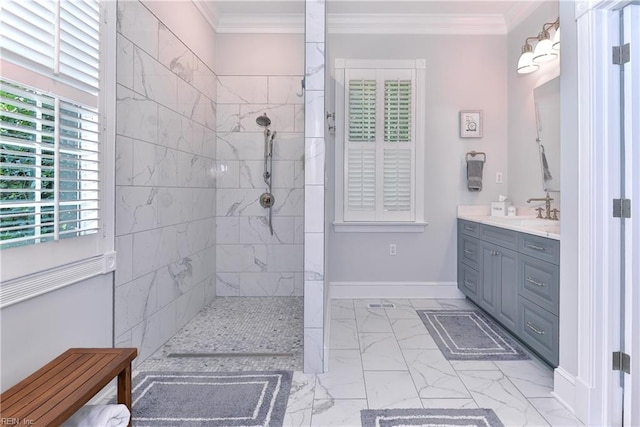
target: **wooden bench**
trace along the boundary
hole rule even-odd
[[[117,403],[125,404],[131,412],[132,403],[131,391],[131,363],[137,355],[137,348],[75,348],[68,350],[30,376],[17,384],[0,395],[0,417],[5,425],[59,426],[85,404],[117,376]]]

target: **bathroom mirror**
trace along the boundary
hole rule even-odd
[[[560,87],[559,76],[539,86],[534,89],[534,94],[537,134],[537,139],[543,186],[544,191],[549,191],[560,192]]]

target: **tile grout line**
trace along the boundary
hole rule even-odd
[[[385,314],[386,314],[395,340],[399,350],[404,362],[405,366],[413,385],[416,392],[416,396],[420,402],[422,408],[424,409],[424,404],[420,395],[420,393],[413,375],[412,376],[411,370],[407,361],[406,356],[403,350],[400,346],[396,332],[393,327],[392,320],[385,309]]]

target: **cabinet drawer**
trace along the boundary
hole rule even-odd
[[[519,270],[520,274],[519,283],[519,293],[523,296],[545,309],[556,315],[559,313],[559,266],[522,254],[519,257]]]
[[[480,277],[479,272],[475,270],[464,264],[460,263],[458,273],[458,286],[461,291],[471,299],[475,302],[477,299],[477,294],[480,287]]]
[[[480,223],[458,219],[458,229],[460,233],[468,235],[474,237],[478,237],[480,233]]]
[[[468,265],[477,270],[479,269],[479,242],[476,238],[471,238],[461,235],[458,243],[459,245],[459,259]]]
[[[558,366],[558,317],[540,307],[521,296],[519,300],[520,321],[519,330],[519,336],[525,342],[541,356],[554,366]]]
[[[518,244],[518,233],[514,231],[505,229],[499,227],[495,227],[484,224],[481,224],[480,231],[480,238],[506,248],[517,250]]]
[[[524,233],[521,233],[519,239],[519,251],[527,255],[558,265],[560,256],[560,242],[557,240],[536,236]]]

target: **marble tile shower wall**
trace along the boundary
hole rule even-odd
[[[325,327],[325,305],[329,297],[328,289],[325,285],[325,159],[325,102],[326,0],[306,0],[305,5],[305,127],[305,161],[304,276],[304,373],[322,373],[327,365],[325,340],[329,331]]]
[[[142,362],[172,336],[215,297],[215,223],[216,201],[215,180],[210,172],[215,158],[216,77],[214,73],[139,1],[118,1],[117,65],[116,210],[116,241],[118,257],[115,296],[115,328],[116,346],[137,346],[140,352],[135,364]]]
[[[304,99],[301,92],[301,75],[282,76],[264,75],[242,76],[218,75],[217,96],[217,160],[227,166],[227,172],[217,180],[217,276],[216,293],[220,296],[303,296],[304,151]],[[264,131],[256,123],[256,118],[264,113],[271,119],[270,131],[275,131],[272,177],[272,192],[275,198],[272,215],[273,235],[269,232],[268,211],[259,204],[259,196],[268,188],[263,179],[264,165]]]

